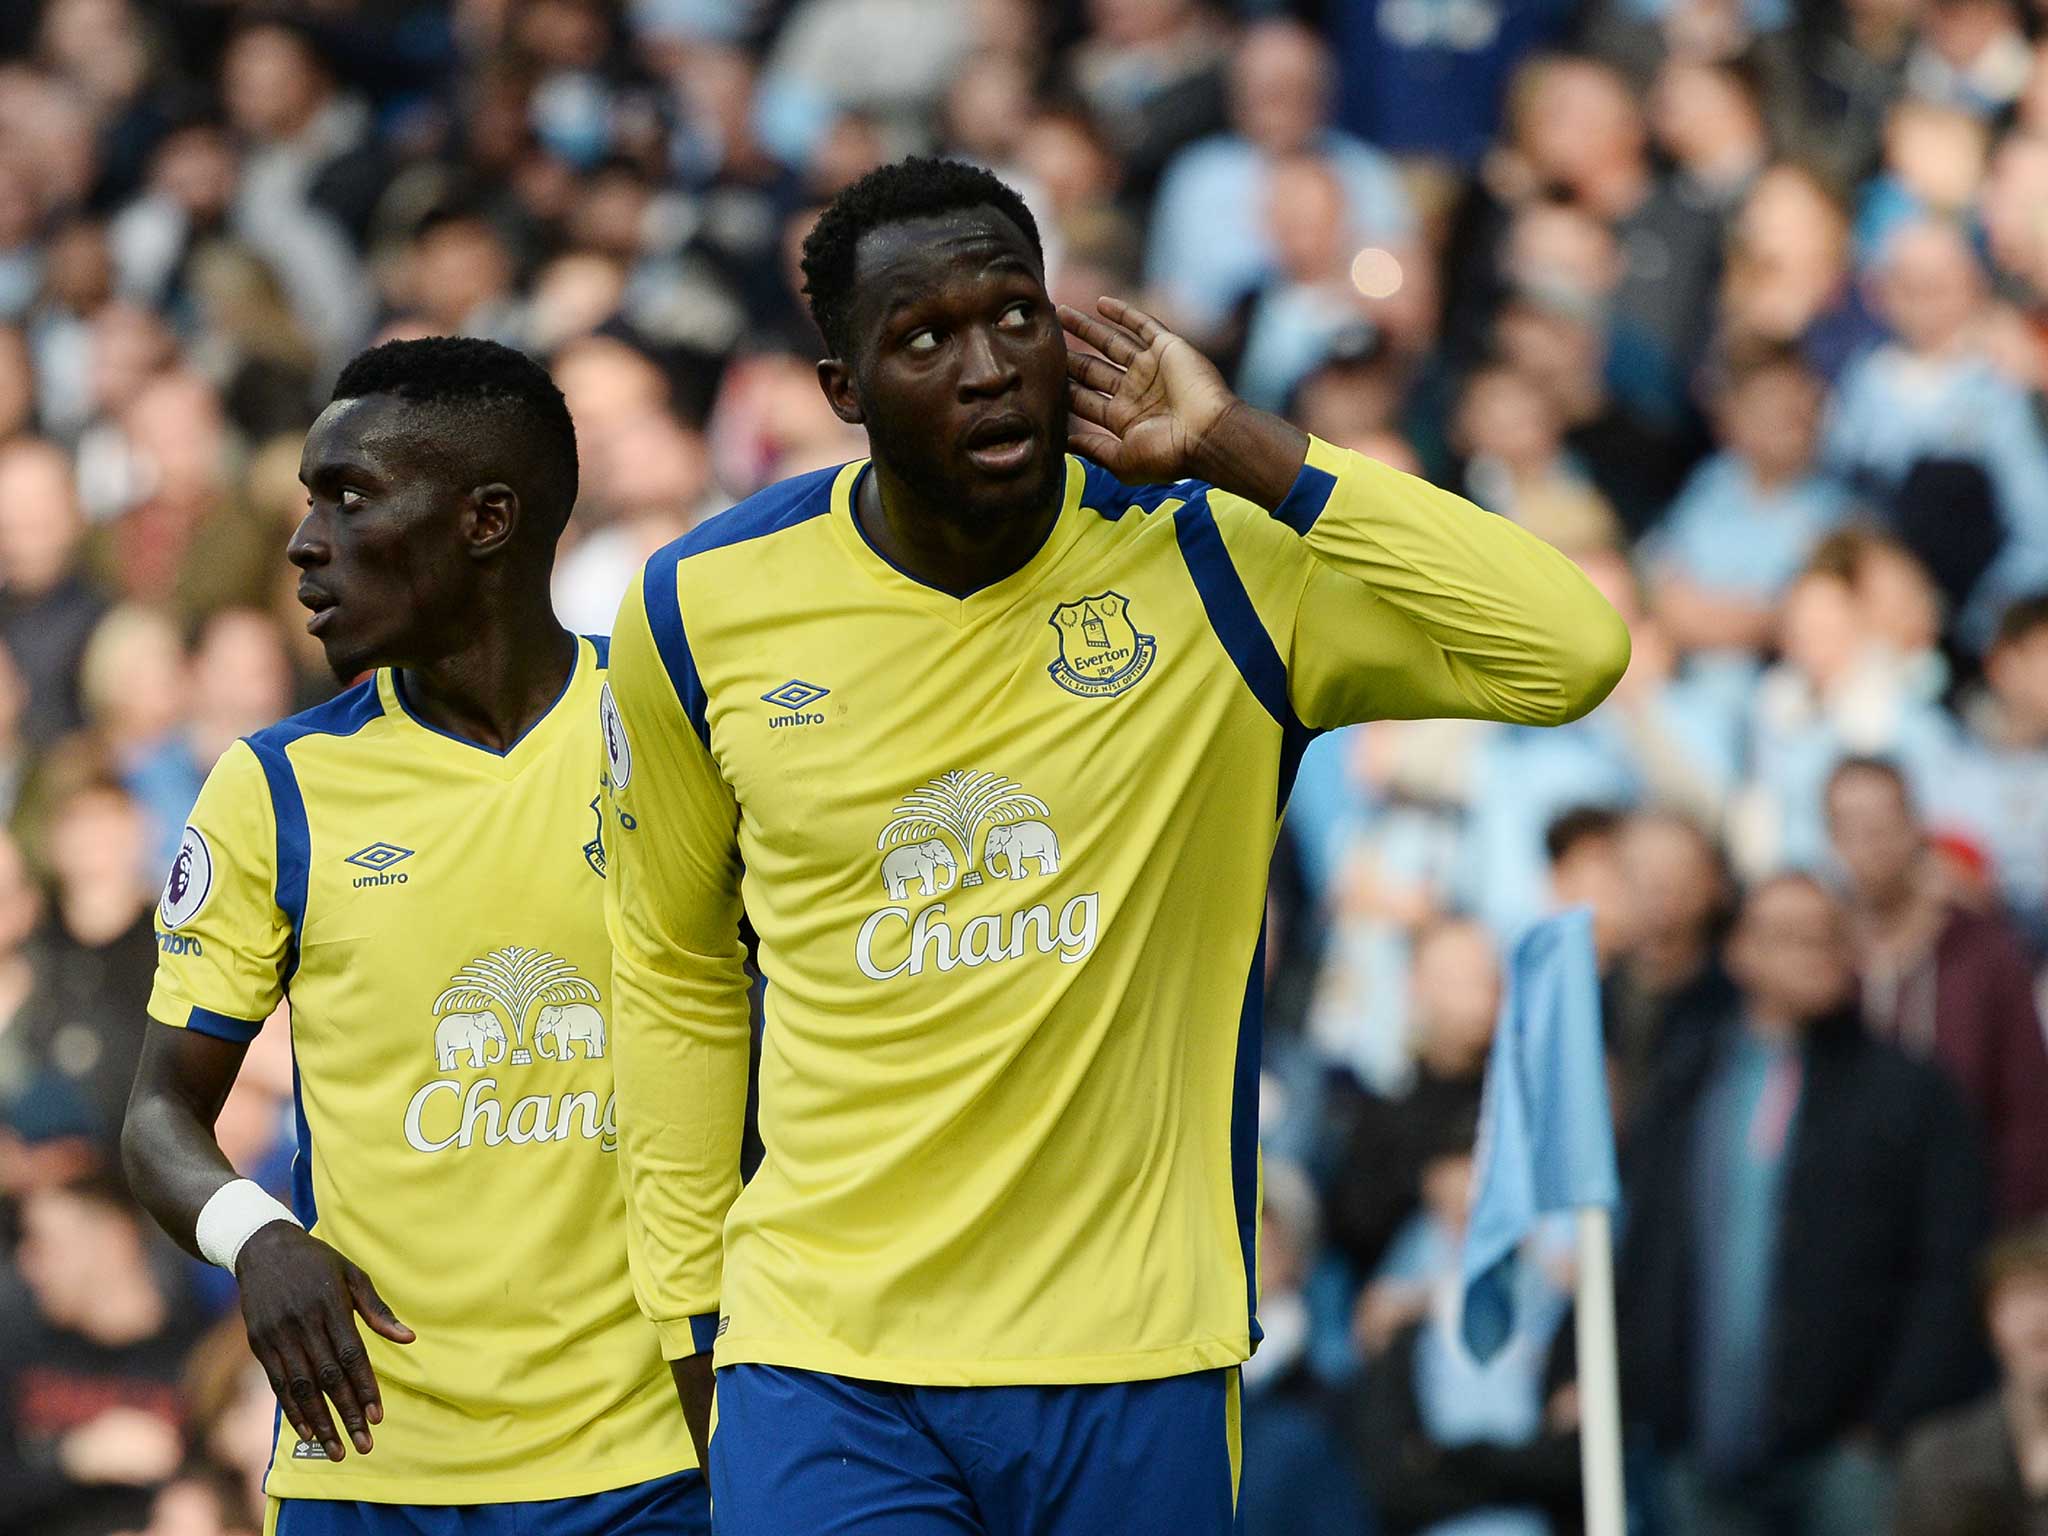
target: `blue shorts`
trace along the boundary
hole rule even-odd
[[[938,1388],[897,1385],[745,1363],[718,1371],[716,1421],[709,1454],[719,1536],[1101,1536],[1105,1533],[1161,1532],[1179,1536],[1230,1536],[1235,1529],[1240,1384],[1235,1368],[1149,1381],[1106,1385]]]
[[[383,1504],[344,1500],[270,1499],[264,1536],[710,1536],[711,1524],[707,1485],[701,1472],[691,1470],[617,1489],[564,1499],[453,1506]]]

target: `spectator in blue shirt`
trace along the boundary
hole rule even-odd
[[[1986,690],[1965,713],[1965,728],[1954,759],[1928,788],[1929,811],[1937,821],[1966,828],[1991,854],[1999,890],[2037,951],[2048,950],[2048,591],[2015,602],[2005,613],[1985,661]]]
[[[1972,594],[1959,628],[1966,642],[1986,644],[2005,603],[2048,581],[2048,439],[2025,391],[1987,358],[1981,344],[1988,295],[1985,275],[1964,231],[1950,224],[1924,220],[1904,226],[1889,241],[1880,270],[1882,308],[1897,340],[1868,353],[1843,377],[1826,437],[1826,459],[1857,488],[1883,496],[1893,491],[1919,461],[1938,458],[1975,462],[1989,477],[2006,544]]]
[[[1182,330],[1211,333],[1225,321],[1232,305],[1266,276],[1278,259],[1264,214],[1275,161],[1310,152],[1326,161],[1342,190],[1345,230],[1354,245],[1405,243],[1415,232],[1415,215],[1393,161],[1371,145],[1330,125],[1335,82],[1328,50],[1315,33],[1295,22],[1275,20],[1253,26],[1235,54],[1231,84],[1233,132],[1201,140],[1179,153],[1168,165],[1154,208],[1146,270],[1147,285],[1163,293]]]
[[[1715,427],[1721,449],[1695,471],[1650,542],[1648,553],[1656,610],[1680,649],[1746,656],[1767,647],[1774,635],[1778,604],[1820,539],[1842,521],[1850,506],[1843,486],[1819,472],[1815,462],[1824,385],[1790,346],[1765,344],[1731,363],[1715,401]]]

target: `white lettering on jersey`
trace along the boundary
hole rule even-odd
[[[447,1074],[508,1066],[545,1072],[543,1065],[598,1060],[607,1055],[608,1033],[596,986],[579,974],[575,965],[543,949],[510,945],[462,965],[434,1002],[432,1048],[436,1076],[413,1094],[402,1121],[405,1140],[416,1150],[429,1154],[453,1147],[516,1145],[569,1140],[574,1133],[612,1153],[617,1147],[614,1101],[587,1090],[499,1099],[497,1076],[480,1076],[468,1082]]]
[[[589,1090],[553,1095],[529,1095],[507,1102],[496,1095],[497,1078],[484,1075],[466,1085],[459,1078],[432,1079],[415,1092],[405,1111],[403,1126],[406,1142],[417,1151],[430,1154],[450,1149],[569,1140],[573,1134],[598,1143],[603,1152],[617,1151],[615,1095],[607,1095],[600,1106],[597,1093]],[[434,1102],[444,1094],[447,1102]]]
[[[1050,906],[1037,904],[1008,915],[981,914],[969,919],[958,933],[945,921],[946,903],[937,902],[914,915],[906,906],[886,906],[871,914],[861,925],[856,941],[856,961],[864,976],[881,983],[903,975],[919,976],[928,968],[943,972],[1020,958],[1030,953],[1058,953],[1063,963],[1077,963],[1093,952],[1097,938],[1099,893],[1090,892],[1070,898],[1059,911],[1056,932]],[[907,934],[907,954],[884,968],[875,954],[885,924],[900,924],[905,933],[886,936],[900,945]]]
[[[907,793],[878,838],[881,881],[890,903],[983,885],[988,880],[1019,881],[1053,876],[1061,870],[1061,846],[1046,803],[1006,777],[992,772],[952,770]],[[1057,952],[1064,963],[1076,963],[1094,951],[1097,936],[1099,892],[1070,897],[1055,916],[1051,905],[1040,902],[1005,915],[986,913],[969,918],[957,931],[946,921],[947,903],[934,899],[920,910],[893,903],[870,913],[855,940],[855,960],[863,975],[877,982]]]

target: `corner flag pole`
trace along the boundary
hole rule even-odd
[[[1576,1352],[1585,1536],[1624,1536],[1626,1520],[1624,1495],[1613,1272],[1611,1212],[1604,1206],[1592,1205],[1577,1209]]]
[[[1461,1255],[1462,1299],[1459,1329],[1468,1352],[1483,1365],[1503,1348],[1514,1331],[1514,1271],[1517,1254],[1542,1214],[1573,1212],[1576,1225],[1576,1340],[1585,1536],[1625,1536],[1611,1213],[1620,1199],[1612,1116],[1606,1088],[1598,973],[1589,910],[1577,907],[1534,923],[1514,945],[1487,1071],[1475,1157],[1477,1182]]]

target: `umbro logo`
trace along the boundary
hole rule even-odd
[[[808,709],[811,705],[827,696],[832,690],[797,679],[793,679],[760,696],[763,700],[787,712],[771,717],[768,723],[771,729],[825,723],[824,713]]]
[[[356,888],[407,883],[407,872],[390,873],[391,867],[412,856],[414,850],[379,840],[346,857],[345,862],[371,872],[355,879],[353,883]]]

